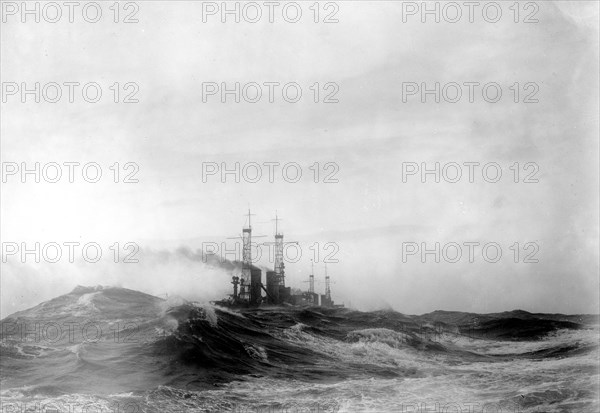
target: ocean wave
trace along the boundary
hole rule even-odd
[[[143,411],[224,411],[244,406],[285,408],[287,402],[307,406],[316,399],[334,402],[338,411],[398,410],[415,402],[440,403],[454,400],[517,404],[524,412],[540,406],[558,406],[569,411],[587,411],[593,404],[592,392],[599,376],[596,359],[598,354],[597,329],[560,318],[539,322],[540,329],[531,322],[538,316],[514,312],[497,316],[482,315],[479,324],[474,324],[472,315],[438,312],[428,316],[408,316],[391,311],[361,312],[344,309],[306,308],[263,308],[238,311],[208,304],[188,302],[173,298],[164,300],[123,288],[83,288],[2,320],[6,324],[0,342],[2,403],[36,401],[89,403],[104,408],[112,402],[141,404]],[[84,324],[91,320],[104,334],[96,340],[87,340],[76,335],[51,342],[35,342],[31,325],[44,322]],[[29,333],[24,336],[18,327],[28,324]],[[475,335],[467,328],[474,325]]]

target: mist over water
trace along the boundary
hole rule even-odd
[[[202,302],[219,299],[231,293],[230,283],[232,271],[239,271],[239,266],[226,260],[214,259],[208,260],[200,251],[194,252],[185,246],[173,250],[142,248],[134,257],[140,262],[134,263],[114,262],[112,256],[104,257],[95,264],[79,259],[73,263],[61,262],[55,264],[43,263],[21,263],[9,260],[2,264],[2,272],[0,298],[1,303],[0,317],[4,317],[14,312],[31,307],[41,302],[69,292],[78,285],[107,285],[128,288],[158,296],[179,296],[185,299]]]

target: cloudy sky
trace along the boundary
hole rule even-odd
[[[255,234],[272,235],[275,210],[284,220],[281,224],[287,240],[300,242],[302,259],[287,266],[288,284],[304,289],[314,251],[308,248],[318,242],[322,262],[325,242],[335,242],[337,263],[328,264],[335,299],[365,310],[390,307],[405,313],[422,313],[437,309],[488,312],[520,309],[543,312],[598,313],[598,2],[538,2],[539,10],[520,8],[519,23],[505,1],[498,23],[488,23],[477,9],[470,24],[466,7],[459,23],[421,21],[420,15],[403,15],[403,2],[340,1],[326,10],[322,2],[317,24],[309,2],[299,2],[303,15],[298,23],[285,22],[278,8],[271,24],[265,15],[258,23],[221,21],[220,14],[203,16],[203,2],[139,1],[135,24],[114,23],[109,3],[102,3],[102,19],[88,24],[76,9],[73,24],[64,17],[56,23],[26,21],[4,10],[1,32],[1,75],[5,101],[1,107],[1,156],[4,167],[67,162],[98,162],[104,174],[98,183],[86,183],[77,169],[74,184],[64,176],[58,183],[22,181],[20,175],[3,174],[1,239],[3,243],[98,242],[106,259],[114,242],[138,244],[143,251],[138,264],[116,264],[104,259],[97,263],[20,261],[19,254],[3,257],[1,282],[2,316],[71,290],[76,285],[115,284],[156,294],[178,294],[190,299],[211,300],[229,291],[229,276],[175,251],[181,246],[197,252],[204,242],[219,242],[239,234],[247,207],[253,208]],[[422,101],[419,94],[403,101],[403,83],[499,83],[504,94],[497,103],[486,102],[477,88],[471,104],[466,86],[458,103]],[[258,183],[221,181],[219,174],[203,178],[203,162],[229,165],[272,162],[299,164],[303,175],[297,183],[287,182],[277,168],[272,184],[265,175]],[[403,164],[495,163],[503,169],[498,183],[485,182],[479,167],[470,183],[465,165],[460,182],[436,182],[430,174],[424,184],[419,174],[403,178]],[[66,85],[58,103],[25,101],[6,84],[99,83],[103,93],[99,103],[86,103],[78,89],[71,104]],[[257,103],[222,101],[219,94],[202,99],[205,82],[263,84],[263,98]],[[406,245],[462,245],[462,259],[455,263],[429,255],[401,256]],[[269,103],[264,82],[298,83],[303,95],[296,104],[284,100],[279,89]],[[497,263],[486,262],[479,246],[471,263],[464,243],[498,243],[503,254]],[[114,183],[110,166],[119,161],[122,182],[128,161],[138,165],[137,183]],[[136,103],[114,103],[114,82],[119,82],[119,102],[133,89],[123,89],[128,81],[137,84]],[[329,82],[337,84],[336,103],[323,103]],[[337,182],[325,183],[327,162],[335,163]],[[521,22],[533,11],[538,23]],[[318,279],[323,279],[323,263],[314,268]],[[523,103],[533,90],[538,103]],[[314,181],[314,163],[319,162],[319,182]],[[332,12],[338,23],[321,22]],[[311,86],[319,82],[319,103]],[[135,10],[120,10],[119,21]],[[535,168],[534,182],[523,182]],[[538,262],[523,262],[530,252]],[[515,184],[514,163],[521,172]]]

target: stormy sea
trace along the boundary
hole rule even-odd
[[[401,412],[598,412],[599,358],[599,316],[583,315],[535,314],[517,310],[493,315],[438,311],[416,317],[393,311],[362,312],[343,308],[309,308],[289,307],[234,310],[172,298],[164,299],[127,289],[112,287],[78,287],[71,292],[2,319],[0,378],[2,412]]]

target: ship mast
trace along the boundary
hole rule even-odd
[[[285,266],[283,258],[283,234],[279,232],[278,225],[279,219],[276,211],[275,226],[275,251],[274,270],[277,282],[280,286],[285,286]]]
[[[242,256],[242,274],[240,282],[240,298],[245,299],[249,299],[249,293],[246,289],[249,285],[251,274],[252,259],[251,252],[252,233],[251,218],[252,215],[249,208],[248,210],[248,226],[243,228],[242,239],[243,243]]]
[[[326,299],[330,301],[331,299],[330,280],[330,278],[327,272],[327,267],[325,262],[325,282],[326,286],[325,293]]]
[[[312,294],[314,294],[314,263],[312,259],[311,260],[311,273],[309,276],[309,292]]]

